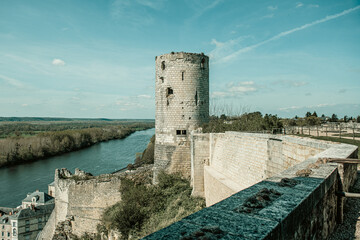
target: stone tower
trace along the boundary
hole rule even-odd
[[[191,173],[190,134],[192,130],[196,130],[203,123],[208,122],[209,116],[209,59],[206,55],[202,54],[179,52],[175,53],[171,53],[155,57],[156,67],[156,82],[155,87],[156,91],[155,96],[156,104],[155,131],[156,137],[155,146],[154,179],[156,183],[156,177],[159,171],[163,169],[170,173],[179,172],[185,177],[189,178]]]

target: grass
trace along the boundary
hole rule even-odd
[[[353,137],[355,134],[355,137],[359,138],[360,137],[360,133],[354,133],[356,134],[350,133],[343,133],[340,135],[343,137]],[[334,134],[336,135],[332,135],[335,136],[340,136],[339,134]]]

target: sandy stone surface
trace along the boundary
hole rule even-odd
[[[360,239],[360,198],[348,198],[345,205],[344,210],[344,224],[338,225],[334,232],[329,239],[334,240],[339,240]],[[358,170],[357,179],[353,187],[348,191],[354,193],[360,193],[360,172]]]

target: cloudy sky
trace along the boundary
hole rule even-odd
[[[304,116],[307,111],[328,115],[335,113],[340,117],[360,115],[360,1],[346,0],[301,1],[221,0],[90,0],[84,1],[62,0],[1,0],[0,5],[0,116],[23,116],[109,118],[154,118],[155,103],[154,98],[154,64],[155,56],[173,51],[202,52],[210,56],[210,93],[212,101],[219,106],[227,105],[235,109],[275,114],[283,117]]]

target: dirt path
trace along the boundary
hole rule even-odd
[[[344,224],[338,225],[334,232],[329,239],[332,240],[339,240],[360,239],[360,198],[347,198],[347,200],[344,209]],[[358,170],[357,179],[353,187],[348,191],[354,193],[360,193],[360,172]]]

